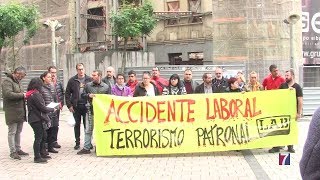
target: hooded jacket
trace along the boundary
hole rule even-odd
[[[2,85],[3,108],[5,112],[5,116],[6,124],[9,125],[14,123],[18,123],[26,121],[26,112],[25,101],[22,87],[19,81],[16,80],[11,73],[6,73],[7,77],[3,80]]]

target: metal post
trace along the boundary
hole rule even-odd
[[[56,65],[58,72],[59,70],[60,64],[59,53],[59,49],[58,48],[59,42],[57,42],[57,38],[55,38],[55,48],[56,52],[55,50],[56,56]]]
[[[55,67],[56,65],[56,49],[55,44],[56,44],[55,40],[56,42],[55,37],[55,27],[51,27],[51,39],[52,43],[51,41],[52,55],[52,63]]]
[[[295,58],[294,60],[294,45],[293,30],[293,24],[289,24],[290,28],[290,68],[295,69],[294,66],[295,63],[294,62]]]

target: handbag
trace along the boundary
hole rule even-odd
[[[42,125],[44,130],[48,130],[49,129],[51,125],[50,121],[51,121],[48,115],[48,114],[40,112],[41,122],[42,120]]]

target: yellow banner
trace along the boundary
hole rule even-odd
[[[120,97],[108,95],[98,95],[93,99],[94,113],[94,136],[96,144],[96,152],[98,156],[123,155],[156,154],[203,152],[221,151],[272,147],[284,145],[296,144],[298,138],[297,125],[295,120],[296,114],[296,103],[295,90],[279,90],[239,93],[199,94],[172,96],[142,97]]]

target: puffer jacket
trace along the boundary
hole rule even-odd
[[[46,106],[52,102],[58,102],[56,97],[53,96],[53,94],[55,94],[53,86],[50,84],[45,84],[41,87],[40,91],[40,95],[41,94],[44,100]],[[48,115],[52,122],[51,121],[51,125],[55,127],[59,125],[58,112],[59,111],[54,111],[56,112],[48,113]]]
[[[6,124],[9,125],[14,123],[18,123],[26,121],[26,109],[23,91],[20,82],[14,79],[12,74],[10,73],[6,73],[7,77],[3,80],[2,85],[3,108],[5,112],[5,116]]]

